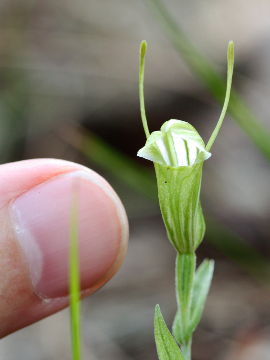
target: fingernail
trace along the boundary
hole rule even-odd
[[[68,295],[68,267],[70,216],[71,206],[74,190],[74,183],[76,180],[76,196],[78,196],[78,230],[80,265],[81,289],[88,289],[94,287],[110,270],[116,260],[127,232],[127,224],[125,212],[121,203],[117,196],[103,179],[95,173],[82,170],[58,176],[31,189],[16,199],[11,206],[11,215],[16,235],[28,265],[30,275],[35,293],[44,298],[54,298]]]

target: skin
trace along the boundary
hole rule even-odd
[[[54,313],[68,306],[68,281],[65,271],[68,267],[68,257],[64,256],[67,252],[69,244],[68,235],[68,221],[69,208],[67,200],[71,195],[73,182],[79,183],[80,193],[78,197],[81,204],[78,213],[78,225],[82,231],[79,235],[79,243],[81,258],[81,281],[82,297],[91,294],[105,284],[117,271],[121,265],[125,256],[128,238],[128,224],[125,211],[117,195],[107,182],[98,174],[78,164],[54,159],[36,159],[0,165],[0,221],[1,225],[0,244],[0,338]]]

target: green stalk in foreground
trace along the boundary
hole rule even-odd
[[[234,47],[233,42],[229,42],[227,56],[228,65],[227,74],[227,88],[223,107],[220,117],[207,145],[193,126],[186,122],[174,119],[165,122],[159,131],[149,132],[144,103],[144,67],[147,44],[143,40],[140,50],[140,62],[139,85],[140,107],[143,126],[147,140],[145,146],[137,152],[139,156],[154,162],[158,188],[159,204],[169,240],[177,252],[176,261],[176,287],[177,311],[173,324],[172,335],[164,320],[158,305],[156,306],[154,326],[155,330],[155,338],[159,360],[191,360],[191,353],[192,335],[200,321],[211,282],[214,268],[214,261],[205,259],[196,270],[196,250],[202,241],[205,233],[205,223],[200,201],[200,192],[203,164],[211,155],[210,151],[219,132],[226,113],[229,102],[233,71],[234,59]]]
[[[70,223],[70,242],[69,265],[69,283],[70,287],[69,291],[70,301],[70,315],[71,329],[72,351],[72,360],[81,360],[80,337],[80,283],[79,262],[78,239],[78,221],[77,217],[78,211],[78,206],[77,199],[75,191],[71,206]]]

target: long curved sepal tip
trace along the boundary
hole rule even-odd
[[[139,79],[139,91],[140,109],[142,122],[146,138],[148,138],[150,134],[148,126],[146,114],[145,110],[144,91],[144,77],[145,59],[147,48],[147,41],[143,40],[140,45],[140,58]]]
[[[215,128],[211,135],[211,136],[206,146],[206,150],[209,152],[219,132],[226,114],[227,109],[229,104],[231,90],[233,73],[234,63],[234,43],[235,42],[231,41],[228,43],[227,56],[227,83],[225,96],[224,103],[219,119]]]

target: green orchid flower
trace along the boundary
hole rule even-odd
[[[163,218],[167,231],[169,239],[179,253],[193,253],[202,240],[205,230],[205,225],[199,200],[202,169],[202,163],[212,155],[205,148],[205,144],[200,136],[193,126],[186,122],[178,120],[169,120],[163,124],[160,131],[154,131],[147,139],[145,146],[139,150],[138,155],[155,163],[155,167],[157,179],[160,206]]]
[[[161,127],[160,131],[149,132],[145,111],[143,90],[144,70],[144,65],[146,50],[146,42],[142,42],[141,47],[139,84],[140,96],[141,113],[143,125],[147,139],[145,146],[139,150],[138,156],[154,162],[157,180],[159,201],[162,215],[169,239],[179,254],[185,254],[194,253],[204,237],[205,229],[205,224],[200,201],[200,193],[203,163],[211,156],[210,149],[214,142],[225,116],[228,105],[232,80],[234,52],[234,47],[232,42],[229,43],[228,50],[228,60],[227,89],[223,108],[218,122],[206,146],[200,135],[192,125],[184,121],[173,119],[165,122]]]
[[[160,131],[149,132],[145,111],[143,86],[144,80],[144,67],[146,48],[146,41],[141,42],[140,61],[139,86],[141,117],[147,140],[145,146],[138,151],[138,156],[154,162],[157,181],[160,208],[169,239],[177,252],[175,269],[176,273],[175,283],[176,287],[177,310],[173,325],[172,334],[169,330],[158,306],[156,305],[154,325],[155,339],[159,360],[191,360],[191,353],[192,335],[201,318],[204,306],[211,283],[215,263],[211,260],[204,260],[196,270],[196,250],[203,239],[205,231],[205,224],[200,201],[200,193],[203,164],[211,155],[210,150],[220,129],[225,116],[229,101],[232,80],[234,57],[234,46],[231,41],[228,46],[228,57],[227,86],[223,108],[220,117],[207,145],[193,126],[186,122],[174,119],[165,122],[161,127]]]

